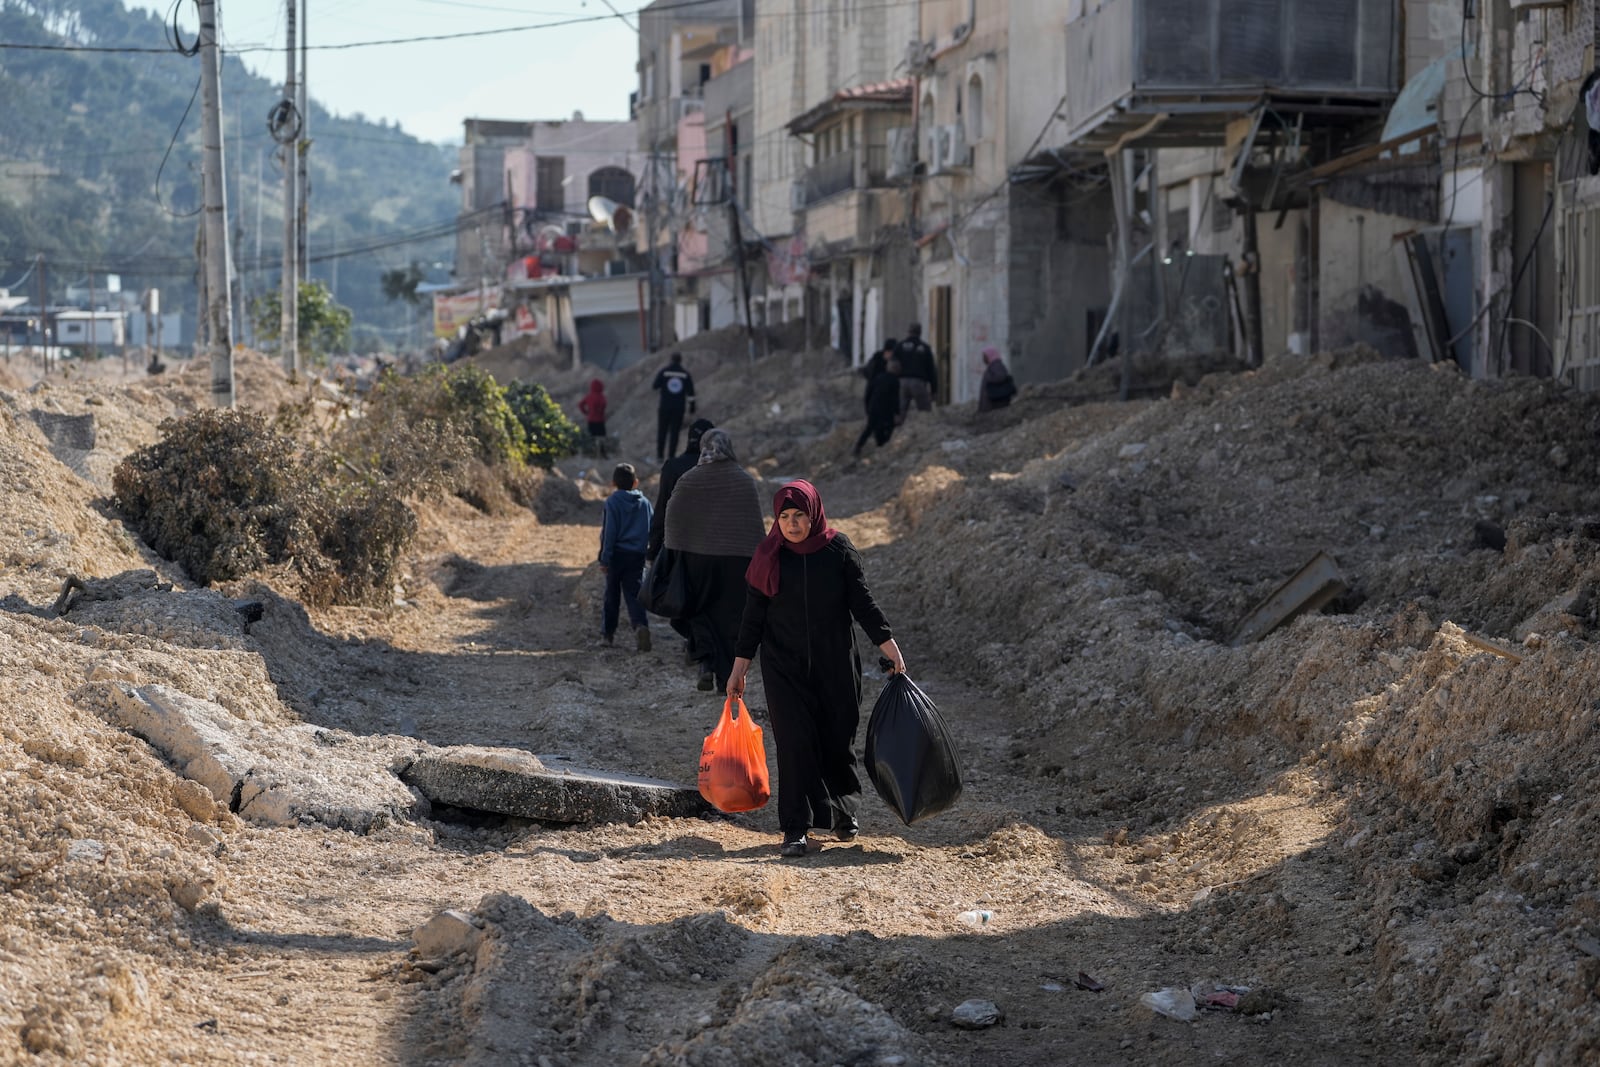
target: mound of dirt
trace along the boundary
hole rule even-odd
[[[200,758],[175,762],[119,726],[106,698],[143,689],[203,709],[212,762],[282,736],[303,762],[323,751],[380,799],[396,789],[386,761],[424,745],[473,744],[676,780],[688,779],[721,699],[701,692],[661,619],[651,653],[595,640],[603,576],[594,561],[608,458],[577,457],[529,480],[530,508],[483,513],[456,499],[426,502],[391,606],[307,610],[261,575],[217,589],[193,590],[102,511],[104,472],[170,416],[207,400],[201,367],[155,380],[50,379],[0,396],[0,836],[0,1059],[348,1063],[387,1059],[551,1063],[1196,1063],[1586,1062],[1600,1055],[1600,893],[1593,870],[1600,763],[1592,686],[1600,683],[1600,400],[1542,380],[1483,381],[1354,348],[1241,373],[1149,366],[1166,392],[1116,404],[1089,381],[1029,387],[1005,410],[912,412],[887,446],[853,458],[863,381],[833,353],[781,351],[754,361],[724,337],[683,348],[703,413],[730,430],[743,462],[770,486],[802,474],[820,486],[831,521],[863,548],[870,582],[917,677],[959,738],[968,790],[955,810],[906,828],[868,796],[862,838],[778,863],[775,813],[566,828],[388,800],[380,820],[265,826],[201,783]],[[1245,616],[1318,551],[1335,559],[1346,592],[1254,642],[1232,643]],[[655,364],[606,376],[622,455],[654,473]],[[1174,985],[1247,990],[1234,1012],[1208,1011],[1187,1027],[1140,1008],[1139,994]],[[413,950],[413,930],[446,906],[469,910],[481,941],[436,959]],[[301,395],[268,361],[241,355],[240,377],[263,402]],[[569,410],[594,370],[529,365]],[[959,1030],[951,1009],[974,997],[1000,1005],[1003,1024]],[[58,619],[51,608],[69,575],[84,585]],[[973,907],[995,915],[981,931],[956,919]]]

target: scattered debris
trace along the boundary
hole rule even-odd
[[[957,1006],[952,1012],[951,1021],[957,1027],[974,1030],[987,1028],[1002,1022],[1005,1014],[991,1001],[979,999],[970,999]]]

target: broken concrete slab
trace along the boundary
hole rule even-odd
[[[636,822],[647,816],[694,817],[712,810],[696,788],[655,779],[573,766],[561,757],[539,757],[516,750],[462,746],[435,750],[419,757],[401,771],[401,778],[433,803],[549,822],[570,823]]]
[[[407,738],[362,737],[309,724],[271,725],[242,719],[223,707],[162,685],[131,686],[123,682],[86,687],[109,694],[109,700],[88,700],[103,717],[149,742],[185,777],[202,784],[222,804],[242,818],[264,825],[314,824],[365,833],[398,820],[426,815],[426,805],[394,775],[394,767],[406,762],[427,746]]]
[[[1253,608],[1240,625],[1231,642],[1234,648],[1259,640],[1302,614],[1317,611],[1348,590],[1335,560],[1325,552],[1319,551],[1302,567]]]

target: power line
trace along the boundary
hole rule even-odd
[[[304,46],[311,51],[342,51],[363,48],[481,38],[592,24],[626,17],[620,12],[581,16],[540,23],[452,33]],[[122,54],[175,54],[172,48],[0,42],[0,50]],[[847,10],[842,7],[828,7],[801,13],[784,12],[759,15],[758,19],[804,18],[822,14],[836,14]],[[720,0],[679,0],[675,3],[662,5],[649,9],[650,14],[657,15],[718,2]],[[854,12],[912,7],[921,0],[885,0],[881,3],[859,5],[849,10]],[[225,54],[283,53],[284,46],[261,44],[224,49]],[[703,15],[706,21],[733,21],[737,16]]]

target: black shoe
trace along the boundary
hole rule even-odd
[[[787,858],[806,856],[808,849],[808,838],[803,834],[794,836],[786,836],[784,841],[780,848],[780,856]]]
[[[857,820],[854,816],[843,815],[835,817],[834,831],[836,838],[842,842],[849,842],[855,840],[859,834],[859,825]]]
[[[636,631],[636,647],[639,652],[647,652],[651,651],[652,643],[650,630],[646,627],[638,627]]]
[[[715,682],[714,673],[709,664],[701,663],[697,683],[697,689],[700,691],[712,691],[715,687]]]

